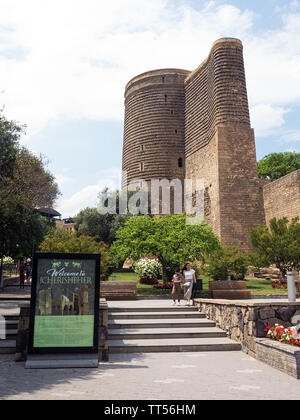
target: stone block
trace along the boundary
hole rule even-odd
[[[269,318],[273,318],[275,315],[275,310],[271,308],[262,308],[264,309],[260,309],[259,313],[259,317],[264,320]]]

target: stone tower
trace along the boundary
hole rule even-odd
[[[183,180],[185,176],[184,153],[184,124],[184,107],[185,101],[184,80],[190,72],[184,70],[170,69],[164,69],[146,72],[134,78],[127,84],[125,92],[125,119],[123,153],[123,171],[127,171],[127,184],[138,177],[148,181],[152,178],[164,178],[171,180],[176,178]],[[122,187],[126,186],[126,180],[123,178]]]
[[[249,228],[265,223],[262,188],[257,172],[254,132],[250,124],[249,110],[246,86],[242,44],[240,40],[231,38],[222,38],[214,43],[207,59],[193,72],[170,69],[147,72],[131,80],[126,87],[125,98],[125,123],[123,157],[123,170],[127,172],[127,183],[136,177],[148,180],[155,178],[203,180],[205,189],[205,218],[224,245],[233,245],[245,251],[249,251]]]

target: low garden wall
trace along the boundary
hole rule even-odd
[[[300,348],[295,347],[287,344],[282,343],[266,338],[256,338],[256,358],[261,361],[281,371],[290,375],[297,379],[300,379]]]
[[[292,318],[296,315],[300,315],[300,302],[264,301],[260,301],[243,300],[237,301],[213,299],[204,299],[198,298],[193,300],[201,312],[206,314],[207,318],[216,322],[217,326],[227,332],[228,337],[236,341],[241,343],[243,351],[254,357],[257,357],[257,346],[256,344],[257,338],[265,338],[266,334],[265,330],[266,326],[277,323],[285,327],[292,326]]]

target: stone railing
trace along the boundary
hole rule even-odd
[[[262,338],[266,337],[265,329],[267,325],[273,325],[277,323],[286,327],[293,325],[292,318],[296,315],[300,315],[300,302],[276,301],[259,301],[243,300],[237,301],[213,299],[203,299],[194,299],[195,304],[201,312],[206,314],[207,318],[216,322],[216,326],[227,332],[228,337],[236,341],[241,343],[243,351],[256,358],[256,342],[257,338]]]

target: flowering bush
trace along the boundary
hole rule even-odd
[[[273,282],[272,284],[272,288],[280,288],[284,287],[282,288],[287,288],[287,284],[286,282],[282,282],[276,283],[278,282]]]
[[[14,260],[10,257],[4,257],[3,260],[3,265],[7,265],[14,264]]]
[[[155,289],[164,290],[168,290],[172,289],[173,285],[172,283],[164,283],[166,284],[160,283],[158,283],[155,285],[154,286]]]
[[[296,327],[290,327],[286,328],[278,324],[273,325],[275,326],[267,326],[265,330],[267,334],[266,333],[267,338],[268,338],[284,343],[289,344],[300,347],[300,335],[299,331],[297,331]]]
[[[140,278],[138,281],[138,283],[142,284],[153,285],[157,284],[158,282],[158,280],[157,279],[147,278]]]
[[[141,280],[142,283],[144,279],[157,279],[157,278],[160,274],[162,267],[162,266],[157,260],[153,259],[150,259],[144,258],[133,264],[134,273],[137,273],[142,281]]]

